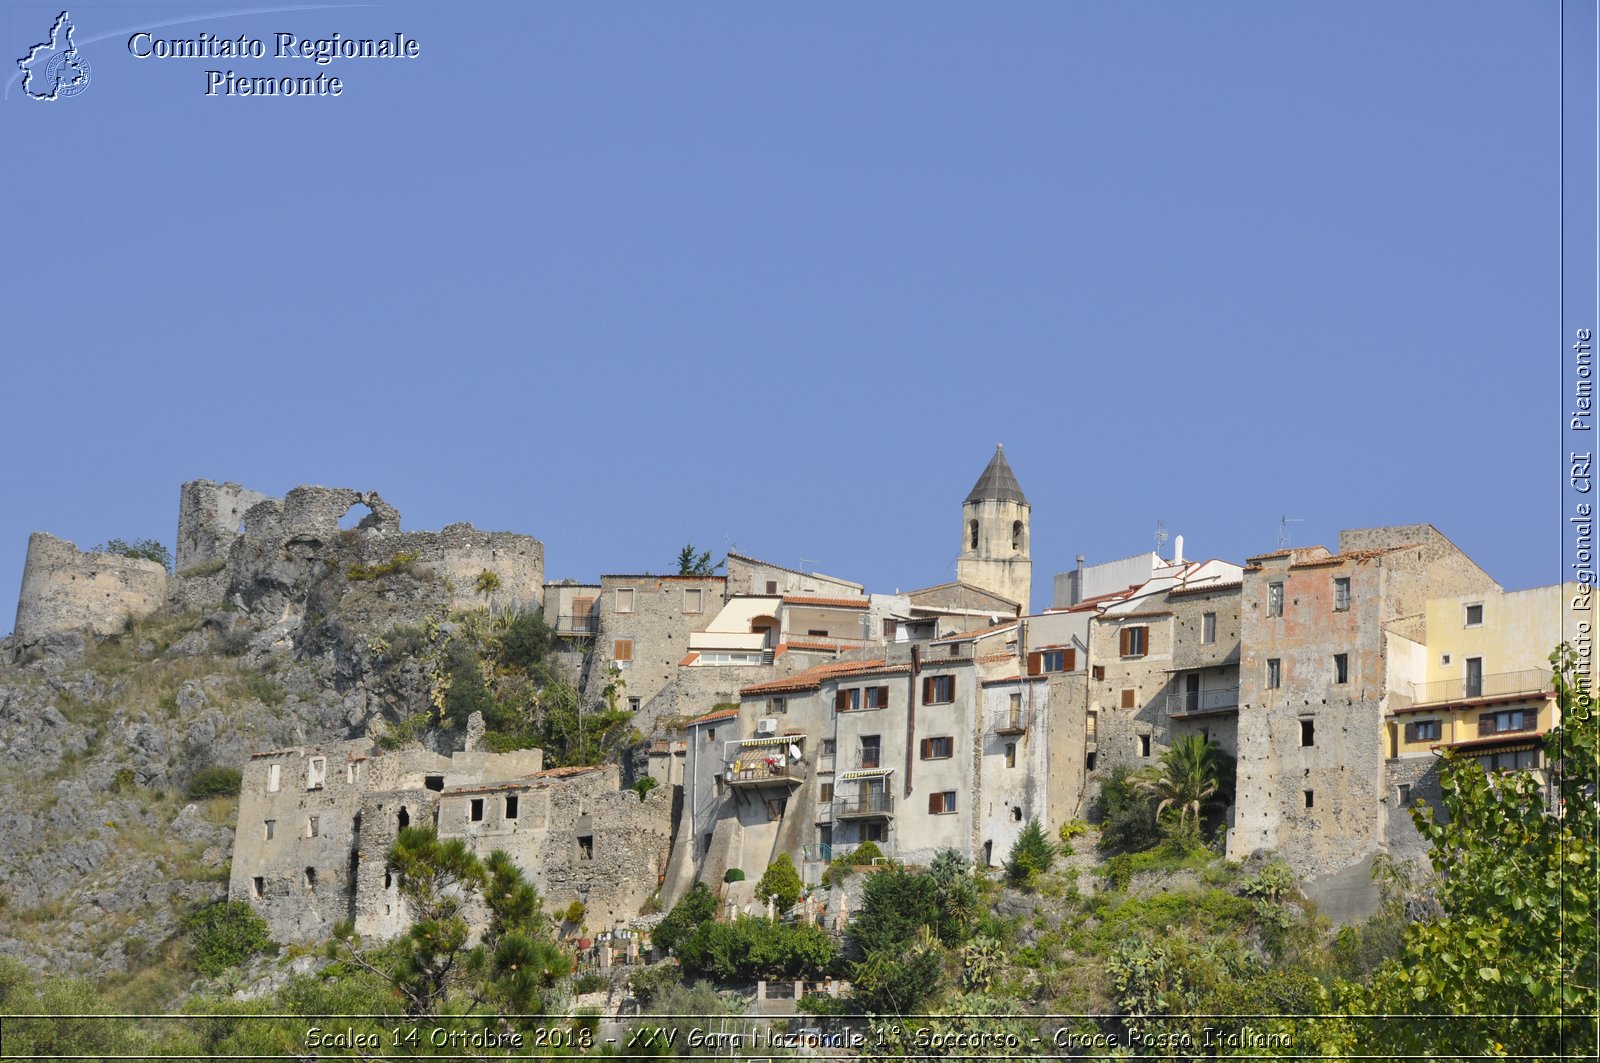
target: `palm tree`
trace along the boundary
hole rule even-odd
[[[1161,767],[1149,769],[1138,781],[1138,788],[1160,799],[1155,810],[1157,819],[1170,808],[1176,808],[1178,815],[1178,828],[1182,832],[1192,811],[1197,831],[1203,809],[1218,792],[1221,774],[1218,748],[1199,734],[1180,737],[1161,757]]]

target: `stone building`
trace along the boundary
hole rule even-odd
[[[964,501],[961,548],[957,564],[957,581],[985,588],[1018,604],[1020,613],[1028,614],[1031,595],[1030,522],[1031,509],[1000,445]]]
[[[105,553],[79,551],[74,544],[37,531],[30,536],[13,632],[24,645],[55,635],[84,631],[103,636],[121,632],[128,622],[154,613],[166,604],[168,576],[164,567],[157,562]]]

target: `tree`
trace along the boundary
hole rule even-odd
[[[1135,785],[1156,799],[1155,816],[1158,823],[1162,814],[1171,809],[1177,810],[1177,833],[1184,834],[1189,815],[1193,814],[1195,835],[1199,833],[1202,809],[1212,802],[1219,789],[1220,781],[1218,750],[1207,738],[1199,735],[1187,735],[1177,739],[1161,757],[1161,766],[1141,775]]]
[[[1381,1033],[1392,1051],[1434,1054],[1489,1052],[1521,1058],[1575,1057],[1594,1050],[1600,950],[1595,919],[1600,843],[1594,780],[1600,776],[1600,749],[1590,693],[1578,685],[1575,653],[1564,644],[1551,657],[1561,725],[1543,740],[1549,779],[1531,771],[1488,772],[1477,760],[1445,754],[1441,768],[1443,818],[1419,802],[1412,817],[1431,844],[1430,860],[1443,879],[1438,895],[1444,916],[1408,928],[1403,958],[1380,969],[1371,984],[1366,1011],[1392,1010],[1403,1001],[1418,1018],[1384,1024]],[[1499,1015],[1491,1022],[1462,1017],[1471,1015]]]
[[[804,893],[803,884],[790,856],[783,852],[769,865],[756,886],[756,897],[764,902],[771,901],[779,914],[797,905]]]
[[[222,901],[197,910],[184,917],[181,924],[192,944],[197,968],[203,975],[214,976],[240,964],[272,946],[265,920],[247,903],[242,901]]]
[[[670,954],[703,924],[711,921],[715,918],[719,905],[716,895],[706,884],[696,882],[657,925],[652,933],[652,944],[658,949]]]
[[[1012,846],[1005,868],[1008,880],[1014,885],[1031,886],[1041,874],[1049,870],[1055,855],[1055,846],[1051,843],[1037,818],[1030,819]]]
[[[1119,764],[1112,769],[1111,776],[1102,786],[1090,809],[1090,821],[1100,826],[1101,832],[1100,848],[1107,854],[1131,853],[1147,849],[1160,840],[1153,810],[1155,801],[1152,796],[1139,788],[1134,773],[1125,765]]]
[[[104,553],[117,556],[154,561],[161,565],[171,573],[174,561],[171,551],[165,544],[153,539],[136,539],[131,543],[116,537],[93,548],[92,552]]]
[[[709,551],[696,552],[694,544],[688,543],[680,551],[677,559],[678,575],[684,576],[710,577],[717,566],[711,565],[711,555]]]

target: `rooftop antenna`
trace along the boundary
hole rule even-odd
[[[1304,522],[1304,518],[1290,518],[1285,515],[1280,518],[1277,542],[1279,551],[1288,548],[1290,541],[1290,536],[1287,524]]]
[[[1159,556],[1169,538],[1169,534],[1166,527],[1164,520],[1158,520],[1156,526],[1154,535],[1155,543],[1155,551]]]

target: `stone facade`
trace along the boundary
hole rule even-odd
[[[1021,616],[1029,613],[1032,573],[1030,549],[1031,531],[1031,509],[1000,447],[965,500],[962,509],[962,539],[957,565],[957,581],[984,588],[1017,603]]]
[[[807,573],[731,552],[726,557],[726,580],[727,594],[766,595],[800,594],[845,597],[862,596],[866,588],[861,584],[817,573]]]
[[[599,619],[594,651],[583,691],[584,702],[591,705],[603,699],[604,688],[610,683],[611,667],[615,666],[624,685],[619,696],[619,707],[645,707],[676,678],[679,665],[689,650],[689,633],[703,631],[716,616],[724,600],[725,578],[636,575],[605,575],[601,580],[598,611]]]
[[[85,630],[101,636],[120,633],[129,621],[152,614],[165,604],[168,576],[162,565],[152,561],[94,552],[81,552],[71,543],[37,531],[30,536],[15,621],[15,634],[25,643],[60,634]]]

